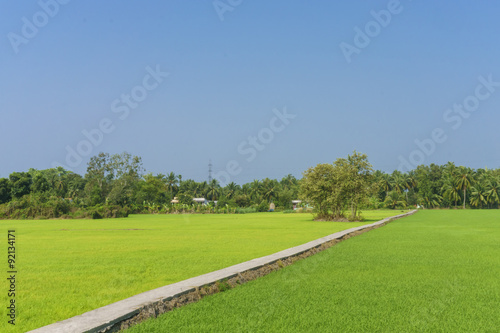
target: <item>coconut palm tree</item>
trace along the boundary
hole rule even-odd
[[[399,193],[395,191],[390,191],[387,195],[384,201],[384,203],[387,208],[394,209],[401,207],[405,208],[406,206],[406,202],[403,196]]]
[[[278,185],[279,185],[276,180],[271,180],[267,178],[263,180],[263,181],[261,189],[262,189],[262,195],[268,202],[272,202],[277,197],[279,190]]]
[[[391,188],[399,194],[403,193],[407,188],[408,190],[408,185],[406,181],[406,179],[404,175],[398,171],[394,171],[391,178]]]
[[[459,171],[458,169],[457,174],[456,182],[455,184],[457,188],[462,190],[463,192],[463,209],[465,209],[466,197],[466,191],[471,187],[472,177],[472,172],[470,168],[463,167],[459,167]]]
[[[440,204],[442,200],[442,198],[440,195],[436,194],[432,194],[424,196],[421,198],[421,202],[426,206],[432,208],[439,207]]]
[[[374,175],[374,177],[378,178],[381,189],[387,194],[391,189],[391,177],[389,174],[385,173],[375,174],[378,172],[376,171]]]
[[[173,193],[174,189],[177,190],[179,184],[179,180],[180,180],[179,176],[176,176],[174,172],[170,172],[166,177],[166,184],[170,191],[171,197],[173,197]]]
[[[488,194],[486,189],[481,182],[476,182],[476,184],[475,185],[471,187],[470,200],[471,206],[477,207],[478,208],[482,208],[483,206],[488,204],[487,196]]]
[[[486,185],[487,191],[487,199],[490,204],[497,205],[497,208],[500,203],[500,176],[491,176],[488,180]]]
[[[225,194],[228,199],[229,199],[233,198],[236,194],[239,188],[239,186],[233,182],[230,182],[225,188]]]
[[[283,189],[287,190],[292,188],[293,186],[297,185],[297,180],[293,175],[289,174],[286,177],[282,178],[281,182],[280,182],[283,188]]]
[[[441,190],[443,194],[443,197],[454,203],[455,207],[457,207],[457,202],[460,198],[460,189],[455,185],[451,179],[447,179]]]
[[[219,183],[216,179],[212,179],[210,183],[208,185],[207,199],[209,199],[213,201],[216,201],[219,195],[220,191],[220,187]]]
[[[258,180],[254,180],[250,185],[250,190],[249,194],[250,196],[254,201],[254,202],[258,203],[260,202],[261,194],[261,190],[262,186],[260,181]]]

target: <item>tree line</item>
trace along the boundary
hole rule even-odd
[[[280,180],[267,178],[240,185],[233,182],[221,187],[217,180],[198,182],[173,173],[159,174],[146,173],[140,157],[125,153],[112,155],[101,153],[91,158],[84,177],[60,167],[43,170],[30,169],[26,172],[13,172],[6,178],[0,178],[0,218],[86,218],[123,217],[131,213],[176,213],[180,212],[203,213],[242,213],[269,210],[269,204],[274,203],[278,211],[291,211],[293,200],[301,198],[304,205],[310,205],[320,217],[325,219],[358,218],[360,209],[378,209],[383,208],[400,209],[419,206],[426,208],[500,208],[500,169],[472,169],[449,162],[444,165],[422,165],[407,173],[396,171],[389,174],[378,170],[374,171],[366,156],[355,152],[346,158],[341,158],[330,164],[321,164],[305,171],[301,180],[289,174]],[[209,205],[195,204],[193,198],[203,197],[210,201]]]
[[[369,199],[376,208],[382,203],[389,208],[401,208],[418,205],[427,208],[463,208],[498,209],[500,202],[500,169],[489,169],[485,168],[475,169],[463,166],[456,166],[452,161],[442,165],[430,164],[429,166],[421,165],[406,174],[395,170],[391,175],[377,170],[373,174],[373,180],[377,187],[376,195]]]
[[[141,158],[125,153],[112,155],[105,153],[100,153],[90,159],[84,177],[61,167],[43,170],[30,169],[26,172],[14,172],[7,178],[0,178],[0,218],[83,218],[122,217],[132,213],[221,212],[219,213],[268,211],[270,201],[282,209],[292,209],[292,200],[298,197],[299,183],[293,175],[284,176],[281,180],[271,179],[257,180],[241,186],[233,182],[221,187],[217,180],[199,182],[189,179],[185,179],[173,172],[162,174],[145,173]],[[205,197],[211,203],[207,206],[193,203],[193,198]],[[179,202],[175,204],[171,203],[174,198]]]

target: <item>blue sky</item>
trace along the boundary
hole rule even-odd
[[[146,170],[155,173],[173,172],[199,181],[208,179],[208,160],[213,162],[214,172],[240,184],[265,177],[280,178],[290,173],[298,177],[310,166],[331,162],[356,150],[367,154],[374,168],[389,172],[409,165],[453,162],[476,168],[500,168],[500,83],[499,3],[492,1],[343,1],[169,1],[62,1],[50,0],[17,2],[0,0],[0,177],[31,168],[44,169],[60,164],[84,175],[88,159],[102,151],[112,153],[128,152],[142,157]],[[466,103],[471,111],[453,111],[454,105]],[[346,57],[345,44],[358,50]],[[276,114],[288,114],[283,121]]]

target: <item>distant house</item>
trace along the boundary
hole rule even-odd
[[[193,198],[193,201],[197,203],[203,204],[204,205],[208,204],[208,200],[204,198]]]
[[[297,209],[297,206],[301,204],[303,202],[300,200],[292,200],[293,208],[293,210]]]

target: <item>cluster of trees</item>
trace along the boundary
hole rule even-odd
[[[380,202],[388,208],[402,208],[410,206],[421,206],[427,208],[456,208],[460,206],[464,208],[493,208],[498,209],[500,204],[500,169],[473,169],[462,166],[456,166],[452,161],[444,165],[432,164],[428,166],[420,165],[416,169],[406,173],[394,171],[391,175],[377,170],[373,174],[373,181],[376,186],[376,195],[371,198],[372,206],[381,206]]]
[[[317,211],[316,219],[323,220],[341,220],[347,217],[345,211],[350,210],[349,220],[357,220],[361,219],[358,213],[358,208],[365,205],[366,198],[369,196],[372,178],[371,174],[372,170],[372,166],[368,161],[366,155],[355,152],[346,158],[339,158],[332,164],[320,164],[305,171],[304,176],[301,182],[301,196],[305,201],[310,202],[316,207]]]
[[[405,173],[395,171],[391,174],[373,170],[365,155],[355,152],[346,158],[339,158],[332,164],[321,164],[304,172],[304,176],[300,181],[290,174],[280,180],[266,178],[242,185],[231,183],[223,187],[215,180],[208,182],[197,182],[172,173],[158,174],[144,173],[141,158],[127,153],[112,155],[102,153],[91,158],[84,176],[66,170],[61,167],[44,170],[31,169],[26,172],[14,172],[7,178],[0,178],[0,218],[49,218],[66,217],[85,218],[116,217],[126,216],[131,213],[214,212],[240,212],[267,211],[271,202],[276,205],[277,210],[288,210],[292,208],[292,200],[300,198],[307,204],[313,206],[320,219],[359,219],[359,209],[391,208],[396,209],[419,206],[426,208],[500,208],[500,169],[472,169],[455,165],[450,162],[445,165],[418,166],[415,170]],[[218,201],[217,206],[202,207],[193,203],[193,198],[203,197],[211,201]],[[175,196],[179,204],[170,203]]]
[[[243,211],[268,211],[270,201],[285,210],[292,207],[291,200],[298,198],[299,184],[295,176],[289,175],[280,180],[271,179],[257,180],[241,186],[233,182],[222,188],[216,180],[199,182],[189,179],[183,180],[182,176],[174,173],[160,174],[144,173],[141,158],[126,153],[111,155],[102,153],[90,159],[85,176],[68,171],[61,167],[44,170],[31,169],[27,172],[14,172],[7,178],[0,178],[0,218],[46,218],[69,217],[114,217],[127,216],[128,213],[191,212],[216,210],[213,204],[208,209],[201,209],[193,203],[193,198],[201,197],[218,202],[217,207],[226,207],[225,212],[234,211],[238,208],[251,208]],[[176,196],[180,203],[176,205],[170,203]]]

